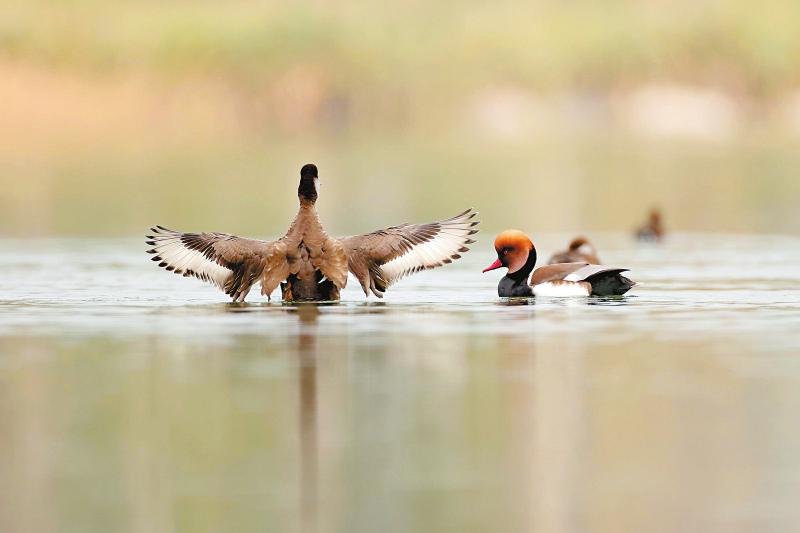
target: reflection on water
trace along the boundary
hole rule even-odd
[[[317,338],[312,329],[319,315],[319,306],[311,304],[297,306],[297,313],[300,323],[305,326],[298,336],[298,349],[300,368],[298,374],[298,386],[300,393],[299,409],[301,457],[301,507],[300,512],[304,532],[312,532],[317,530],[318,465],[317,424],[317,393],[316,378],[317,356]]]
[[[791,530],[800,518],[794,497],[800,488],[800,435],[795,424],[800,402],[800,282],[798,240],[788,238],[676,237],[662,247],[636,245],[617,235],[596,238],[607,261],[632,267],[640,286],[625,298],[501,302],[494,294],[497,278],[478,274],[492,251],[479,249],[453,268],[408,279],[393,289],[386,302],[364,301],[357,288],[348,288],[339,305],[227,304],[215,290],[153,269],[124,241],[47,241],[0,246],[0,425],[0,531],[72,532],[271,531],[325,532],[394,531],[741,531]],[[563,243],[562,235],[538,239],[544,252]]]

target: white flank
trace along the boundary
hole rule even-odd
[[[161,260],[180,274],[185,274],[189,271],[197,277],[213,283],[222,289],[233,271],[205,257],[203,253],[187,248],[181,241],[181,233],[161,230],[150,239],[155,242],[153,249]]]
[[[590,296],[590,292],[585,286],[576,282],[562,283],[555,283],[547,282],[533,286],[532,290],[535,296],[552,297]]]
[[[432,239],[426,242],[414,245],[403,255],[395,258],[380,267],[383,279],[389,284],[405,276],[420,270],[435,268],[459,258],[461,253],[465,253],[464,247],[471,242],[470,236],[474,233],[472,218],[475,214],[471,210],[458,217],[440,223],[441,227],[438,234]]]

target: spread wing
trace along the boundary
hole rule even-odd
[[[288,274],[288,266],[280,241],[273,242],[243,238],[221,233],[184,233],[157,226],[151,229],[152,235],[147,236],[147,244],[153,247],[146,252],[153,254],[152,260],[159,262],[158,266],[186,277],[191,276],[213,283],[236,301],[243,301],[253,284],[262,279],[262,293],[269,294]],[[286,269],[285,275],[273,284],[271,279],[281,277]],[[267,293],[270,284],[272,288]]]
[[[424,224],[404,224],[380,230],[364,235],[346,237],[340,239],[347,255],[349,269],[359,281],[366,295],[371,291],[378,297],[382,297],[388,286],[394,282],[408,275],[422,270],[435,268],[452,262],[460,258],[461,254],[469,250],[468,245],[476,242],[469,237],[479,232],[476,227],[480,222],[472,219],[478,214],[471,208],[458,215],[446,220]]]

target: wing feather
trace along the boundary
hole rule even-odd
[[[400,279],[414,273],[448,264],[460,258],[462,254],[469,250],[468,245],[476,242],[470,237],[479,231],[475,228],[480,222],[474,219],[478,212],[469,209],[460,214],[445,220],[423,224],[403,224],[376,231],[365,235],[346,237],[340,240],[347,254],[349,269],[359,280],[366,295],[371,290],[377,297],[382,297],[388,286]]]
[[[243,238],[223,233],[187,233],[171,230],[161,226],[151,228],[152,235],[148,235],[146,243],[153,247],[146,252],[153,255],[152,260],[158,262],[158,266],[185,277],[192,276],[207,282],[213,283],[236,301],[243,301],[253,284],[260,280],[268,264],[280,263],[275,255],[276,247],[275,242]]]
[[[589,281],[595,277],[605,274],[614,274],[628,271],[630,269],[624,268],[610,267],[609,266],[588,264],[572,272],[563,279],[567,281]]]

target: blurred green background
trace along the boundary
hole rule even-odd
[[[133,235],[156,223],[183,229],[270,235],[281,233],[296,208],[294,196],[299,167],[310,160],[319,164],[323,183],[321,214],[334,232],[364,231],[391,223],[444,217],[470,205],[481,210],[487,230],[516,225],[530,231],[629,230],[652,205],[662,206],[670,229],[730,232],[800,232],[800,30],[800,2],[793,0],[750,1],[666,0],[451,2],[354,2],[190,1],[6,0],[0,4],[0,235]]]

